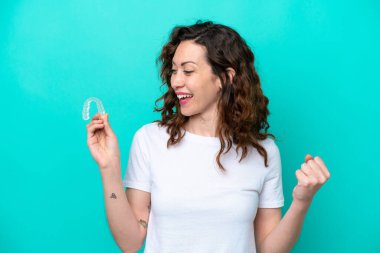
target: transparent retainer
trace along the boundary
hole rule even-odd
[[[82,112],[82,116],[84,120],[88,120],[90,117],[89,118],[90,110],[90,106],[91,102],[95,102],[97,107],[98,113],[102,114],[101,115],[105,114],[104,106],[103,105],[100,99],[99,99],[95,97],[91,97],[85,100],[83,108]]]

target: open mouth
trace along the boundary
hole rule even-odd
[[[179,100],[183,100],[188,98],[192,98],[193,96],[194,95],[187,94],[185,95],[177,95],[177,96]]]
[[[178,99],[179,97],[179,103],[182,105],[186,104],[192,99],[193,95],[184,95],[180,96],[179,94]]]

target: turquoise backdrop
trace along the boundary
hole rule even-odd
[[[1,88],[0,195],[0,253],[63,252],[120,252],[111,234],[106,220],[102,184],[99,170],[86,145],[86,122],[81,117],[83,102],[94,95],[102,100],[120,144],[124,176],[133,135],[139,127],[161,117],[153,112],[154,102],[163,92],[155,60],[174,25],[190,25],[201,19],[224,24],[236,29],[249,44],[256,57],[255,65],[261,78],[264,92],[270,100],[270,132],[279,138],[278,144],[282,156],[285,203],[283,215],[292,202],[292,190],[296,183],[295,171],[302,164],[307,153],[320,156],[325,162],[332,176],[318,192],[306,216],[301,235],[292,252],[300,253],[341,252],[380,252],[379,186],[380,170],[379,166],[380,116],[379,96],[380,40],[380,1],[331,1],[327,0],[291,1],[268,0],[264,1],[132,1],[68,0],[64,1],[30,0],[1,0],[0,5],[0,82]],[[91,116],[96,112],[92,107]]]

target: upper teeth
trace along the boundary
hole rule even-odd
[[[187,94],[185,95],[177,95],[178,98],[181,99],[185,97],[192,97],[192,95]]]

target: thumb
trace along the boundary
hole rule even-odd
[[[307,154],[305,158],[305,162],[307,163],[308,161],[313,159],[313,157],[309,154]]]

